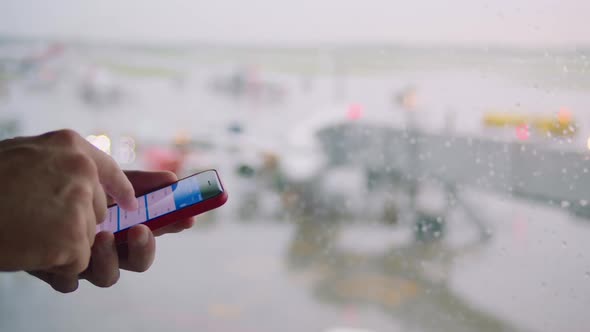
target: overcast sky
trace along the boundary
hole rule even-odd
[[[287,44],[333,42],[388,42],[478,44],[510,44],[525,45],[562,44],[590,44],[590,0],[335,0],[173,0],[161,1],[139,0],[0,0],[0,34],[12,36],[57,37],[144,42],[193,42],[282,43]]]

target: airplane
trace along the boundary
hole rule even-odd
[[[264,76],[257,70],[253,67],[239,68],[227,75],[211,77],[208,84],[210,90],[218,94],[227,95],[237,99],[245,99],[254,100],[270,104],[280,102],[285,98],[286,93],[286,89],[280,84]]]

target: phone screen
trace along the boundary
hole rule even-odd
[[[137,198],[139,209],[132,211],[121,210],[117,204],[108,209],[107,216],[103,222],[97,226],[97,233],[103,231],[109,231],[114,233],[148,221],[200,202],[210,197],[214,196],[222,191],[214,171],[209,171],[198,174],[183,179],[169,186],[159,189]]]

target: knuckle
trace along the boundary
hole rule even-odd
[[[94,175],[97,171],[96,166],[91,158],[84,154],[80,153],[73,152],[66,156],[63,161],[67,170],[72,173],[90,176]]]
[[[82,209],[78,208],[72,208],[69,213],[65,216],[65,221],[62,227],[66,229],[63,230],[65,239],[64,240],[74,244],[83,243],[87,235],[87,230],[86,221],[82,212]]]
[[[59,227],[54,228],[51,236],[54,240],[51,245],[48,245],[45,251],[43,266],[54,267],[60,268],[69,273],[80,273],[86,269],[88,265],[90,257],[90,251],[89,244],[91,240],[87,239],[88,235],[88,228],[81,209],[73,207],[63,215],[63,222],[59,223]]]
[[[72,272],[79,274],[86,270],[89,266],[91,253],[90,252],[90,248],[84,244],[80,244],[74,247],[75,251],[74,259],[71,265]]]
[[[93,199],[93,191],[91,186],[81,181],[75,181],[71,186],[69,192],[71,202],[77,203],[75,202],[86,204]],[[70,217],[79,219],[83,217],[82,213],[81,208],[76,208],[71,212]],[[76,203],[72,206],[75,207]]]
[[[63,246],[58,245],[54,245],[46,249],[42,260],[41,265],[48,268],[58,267],[62,266],[67,265],[71,255],[69,251]]]
[[[75,259],[71,267],[72,268],[72,272],[76,274],[79,274],[83,272],[88,268],[89,262],[89,257],[84,256],[86,255],[82,255]]]
[[[88,240],[88,244],[91,248],[94,244],[95,240],[95,227],[93,227],[94,232],[93,230],[92,234],[90,234],[90,228],[87,228]]]
[[[55,144],[62,146],[70,147],[75,146],[80,143],[81,137],[76,131],[69,129],[63,129],[55,131],[42,135],[51,141]]]
[[[97,207],[95,212],[96,216],[96,220],[97,224],[104,222],[108,214],[108,209],[106,205],[99,205],[101,206]]]

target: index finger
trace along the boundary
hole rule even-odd
[[[124,209],[129,211],[138,209],[138,205],[133,186],[115,161],[108,155],[94,146],[89,142],[84,139],[83,147],[96,164],[98,173],[99,180],[104,189],[105,192],[109,195]]]

